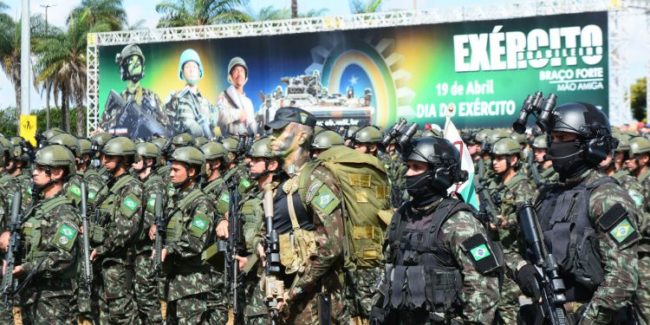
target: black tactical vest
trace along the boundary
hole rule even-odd
[[[451,216],[460,211],[471,211],[471,207],[460,201],[446,198],[438,206],[433,212],[416,219],[407,217],[411,213],[411,202],[407,202],[398,210],[389,227],[386,245],[390,245],[391,255],[387,256],[386,271],[386,278],[388,289],[387,295],[384,301],[384,309],[407,309],[412,310],[424,307],[429,313],[442,313],[446,315],[457,314],[461,307],[460,296],[462,285],[462,277],[452,253],[438,237],[443,223]]]
[[[599,244],[595,228],[589,217],[589,201],[592,191],[599,186],[609,183],[617,183],[612,177],[603,177],[590,184],[583,182],[571,188],[566,188],[558,185],[550,187],[541,192],[536,205],[536,209],[540,225],[544,234],[546,246],[553,255],[560,267],[560,271],[567,287],[567,300],[572,301],[588,301],[595,290],[604,279],[604,271],[601,264],[601,257],[598,251]]]

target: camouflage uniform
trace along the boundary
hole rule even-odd
[[[101,267],[101,281],[99,293],[100,321],[108,323],[139,324],[138,315],[133,295],[133,279],[134,275],[133,246],[140,233],[143,213],[142,194],[142,184],[130,175],[125,173],[114,180],[108,196],[100,205],[100,219],[96,225],[93,236],[98,239],[104,238],[96,248],[97,260]],[[103,236],[99,235],[103,231]],[[104,228],[101,232],[100,227]]]
[[[257,130],[253,105],[251,100],[244,94],[238,93],[234,86],[231,86],[218,95],[217,104],[219,115],[218,120],[220,129],[223,136],[255,134]],[[240,120],[240,114],[241,110],[244,110],[247,116],[247,120],[242,123]]]
[[[349,321],[344,309],[343,287],[340,279],[343,263],[344,224],[341,203],[341,194],[331,173],[323,167],[312,168],[304,164],[301,171],[280,185],[274,196],[274,228],[279,232],[281,262],[285,268],[281,277],[287,289],[288,297],[284,320],[287,324],[320,324],[318,305],[322,295],[329,296],[331,320],[333,324],[344,324]],[[298,253],[292,246],[290,237],[302,242],[297,246],[303,246]],[[291,216],[291,210],[295,210],[295,218]],[[293,200],[293,208],[288,204]]]
[[[567,292],[574,294],[566,296],[569,302],[588,303],[580,324],[609,324],[614,313],[630,304],[637,287],[638,278],[637,261],[638,247],[635,241],[625,241],[633,237],[638,228],[634,227],[637,211],[632,200],[624,189],[614,182],[603,182],[601,174],[594,170],[588,170],[579,175],[569,179],[540,193],[536,207],[542,231],[548,231],[550,222],[557,224],[558,220],[549,220],[557,213],[553,210],[558,207],[557,216],[566,217],[568,212],[561,202],[556,201],[557,195],[582,185],[593,186],[588,203],[588,218],[591,223],[598,241],[598,254],[604,274],[604,278],[593,291],[581,288],[571,274],[566,274],[562,272],[564,257],[568,252],[555,251],[561,249],[553,247],[553,251],[561,267],[560,271],[567,285]],[[601,217],[617,204],[621,205],[631,219],[626,219],[628,227],[624,227],[623,222],[615,224],[612,229],[605,230],[599,223]],[[578,290],[587,290],[586,295],[580,294]],[[546,237],[547,242],[555,239]]]
[[[547,184],[551,183],[555,183],[559,181],[559,174],[551,167],[550,167],[543,170],[540,170],[540,176],[543,181]]]
[[[120,95],[126,103],[133,101],[142,108],[143,113],[148,113],[164,126],[169,126],[170,124],[167,115],[163,112],[161,101],[157,94],[150,90],[137,85],[137,87],[133,92],[128,89],[123,90]],[[121,111],[121,110],[116,110],[104,111],[102,120],[100,124],[101,128],[107,131],[116,128]]]
[[[399,201],[404,199],[405,190],[405,183],[404,176],[407,168],[405,163],[401,159],[400,155],[396,153],[392,155],[383,155],[379,156],[384,166],[387,173],[391,188],[391,201],[394,208],[399,207],[395,203]]]
[[[642,209],[643,213],[640,217],[639,224],[639,229],[642,236],[639,247],[638,273],[639,277],[639,281],[635,299],[635,305],[638,311],[639,316],[645,324],[650,324],[650,170],[638,176],[638,182],[641,184],[644,201]],[[632,182],[627,182],[626,185]]]
[[[75,310],[70,308],[70,303],[73,299],[73,283],[76,277],[78,252],[77,237],[79,230],[79,218],[78,213],[68,199],[61,193],[51,198],[41,200],[29,213],[23,220],[21,231],[23,237],[22,250],[24,274],[34,276],[21,294],[21,302],[24,322],[36,324],[71,324],[75,319]]]
[[[494,254],[493,249],[479,254],[474,247],[465,248],[465,244],[469,239],[478,235],[487,238],[486,230],[469,209],[456,211],[451,210],[441,221],[434,215],[438,209],[442,209],[442,205],[457,201],[452,199],[439,199],[422,207],[414,208],[411,202],[404,204],[392,219],[385,247],[386,264],[393,267],[392,276],[386,273],[380,290],[384,301],[379,300],[379,304],[387,312],[384,324],[447,324],[454,321],[465,324],[489,324],[494,320],[499,294],[499,282],[496,271],[479,272],[475,266],[475,261]],[[395,285],[390,289],[394,279],[398,278],[400,267],[406,267],[405,274],[409,274],[411,269],[416,270],[422,265],[426,270],[426,274],[433,274],[425,263],[431,260],[427,255],[434,255],[434,261],[438,258],[448,258],[458,265],[457,269],[446,269],[447,272],[459,272],[462,281],[451,281],[458,293],[453,297],[439,297],[437,292],[432,296],[424,292],[428,289],[433,290],[433,286],[427,286],[428,278],[420,275],[422,283],[415,283],[415,287],[401,287],[401,293],[396,292]],[[411,246],[419,231],[434,230],[433,225],[438,222],[442,223],[438,229],[437,242],[434,248],[430,237],[426,242],[420,238],[422,245],[431,245],[432,253],[420,251],[421,258],[410,262],[406,261],[407,252],[416,248]],[[445,306],[446,311],[430,310],[431,299],[443,300],[451,306]],[[424,301],[414,303],[417,291],[422,291],[420,295],[425,295]],[[447,294],[450,289],[448,281],[444,289],[439,289],[440,296]],[[396,241],[391,241],[392,235]],[[456,304],[462,301],[462,305]]]
[[[192,187],[176,192],[168,203],[169,219],[167,226],[165,248],[168,254],[164,262],[167,273],[169,290],[168,295],[168,318],[172,318],[180,324],[197,324],[201,323],[216,324],[225,324],[227,320],[227,305],[220,294],[224,290],[220,275],[214,269],[202,256],[210,247],[214,247],[214,220],[213,215],[214,207],[209,197],[204,194],[196,184]]]
[[[511,264],[511,261],[519,261],[521,252],[518,244],[519,234],[519,228],[517,212],[517,206],[535,198],[535,187],[526,177],[522,171],[518,171],[516,175],[504,183],[499,179],[501,182],[495,192],[499,199],[500,204],[499,208],[499,212],[508,224],[504,226],[498,226],[499,236],[504,252],[504,258],[507,265]],[[506,268],[507,271],[502,288],[501,297],[498,307],[499,314],[506,324],[514,324],[517,320],[517,315],[519,308],[519,298],[521,292],[517,283],[513,281],[516,269]]]
[[[169,97],[165,106],[170,123],[171,122],[173,129],[176,134],[180,133],[187,132],[195,136],[204,136],[211,139],[215,133],[214,128],[217,124],[218,113],[215,106],[210,104],[198,91],[195,94],[187,85],[183,90],[172,93]],[[210,126],[209,128],[210,134],[205,134],[203,127],[204,123]],[[202,122],[203,119],[208,119],[208,121]]]
[[[162,194],[163,206],[167,203],[167,185],[159,175],[152,173],[143,181],[143,201],[145,205],[144,214],[141,230],[136,242],[135,272],[134,285],[135,299],[139,313],[145,324],[157,324],[162,323],[162,316],[160,306],[160,301],[158,291],[158,280],[151,257],[152,247],[152,243],[148,236],[148,232],[150,228],[155,222],[155,202],[158,196]]]

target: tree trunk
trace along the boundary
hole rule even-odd
[[[15,98],[16,102],[16,109],[15,113],[16,117],[16,125],[17,129],[16,134],[20,134],[20,125],[19,120],[20,122],[21,106],[21,90],[20,81],[16,82],[14,82]]]
[[[50,102],[51,86],[50,81],[45,81],[46,101],[46,129],[50,129],[51,128],[50,121]]]
[[[61,105],[63,123],[64,131],[68,133],[70,133],[70,129],[69,106],[68,92],[65,86],[62,86],[62,107]]]
[[[85,137],[85,111],[84,106],[80,104],[82,102],[79,100],[77,101],[76,116],[76,120],[77,138],[81,138]]]
[[[298,18],[298,5],[297,0],[291,0],[291,18]]]

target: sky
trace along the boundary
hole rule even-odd
[[[383,0],[381,9],[386,11],[452,7],[450,6],[470,6],[474,5],[485,6],[495,2],[487,0],[457,0],[453,1],[443,0]],[[72,9],[80,4],[82,0],[30,0],[30,9],[32,13],[45,15],[45,6],[49,6],[47,14],[49,24],[64,28],[66,19]],[[145,0],[123,0],[123,5],[126,11],[129,25],[134,25],[142,19],[144,28],[155,28],[157,22],[160,17],[155,10],[155,5],[161,1]],[[332,0],[326,1],[298,0],[299,12],[304,12],[314,9],[327,8],[326,15],[350,15],[350,6],[348,0]],[[0,72],[0,108],[15,106],[15,97],[13,87],[4,74]],[[634,50],[631,59],[635,68],[630,70],[627,79],[634,80],[648,74],[649,67],[638,68],[638,64],[643,67],[644,57],[648,52],[644,50]],[[277,8],[289,8],[291,0],[249,0],[248,8],[253,12],[257,12],[262,8],[271,5]],[[21,6],[21,0],[1,0],[10,7],[5,12],[16,18],[20,18]],[[31,103],[32,109],[39,109],[45,107],[45,99],[32,88]],[[646,23],[640,15],[633,23],[631,30],[648,30]]]

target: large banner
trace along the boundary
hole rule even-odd
[[[558,95],[558,102],[583,101],[592,103],[608,114],[608,75],[607,12],[586,13],[501,20],[265,36],[140,44],[136,46],[105,46],[99,48],[99,126],[101,130],[138,137],[146,137],[156,133],[165,135],[186,131],[196,135],[248,134],[263,131],[263,126],[280,106],[296,105],[314,113],[321,123],[330,126],[370,123],[386,128],[402,116],[413,122],[444,124],[447,111],[451,111],[454,123],[460,128],[510,127],[526,95],[539,90]]]

